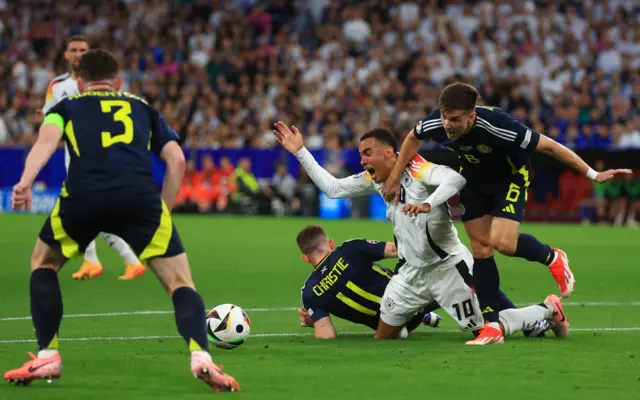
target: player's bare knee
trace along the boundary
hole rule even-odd
[[[471,241],[472,245],[471,244],[472,249],[472,253],[474,258],[483,259],[491,257],[493,254],[493,248],[489,244],[485,245],[478,242]]]
[[[511,256],[511,255],[515,254],[517,246],[517,236],[513,238],[507,235],[499,234],[491,234],[491,244],[493,248],[502,254]]]
[[[470,237],[471,241],[471,247],[472,253],[474,258],[480,258],[482,259],[491,257],[493,254],[493,248],[490,244],[489,238],[481,238],[474,236]]]
[[[33,251],[31,259],[31,271],[38,269],[51,269],[57,272],[63,267],[67,260],[66,257],[59,252],[38,239]]]

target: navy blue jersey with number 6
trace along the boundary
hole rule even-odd
[[[440,110],[436,110],[426,117],[418,122],[414,130],[414,135],[421,140],[431,140],[457,153],[461,162],[461,173],[471,185],[480,182],[495,182],[511,178],[511,176],[520,172],[528,171],[531,157],[537,146],[540,134],[522,124],[498,107],[478,107],[476,109],[476,120],[470,132],[454,141],[447,138],[441,119]]]
[[[63,129],[64,137],[70,151],[70,163],[65,189],[69,195],[80,192],[98,192],[134,188],[139,191],[156,190],[152,177],[152,161],[150,151],[158,154],[169,141],[178,140],[178,136],[157,111],[144,100],[132,94],[124,92],[89,91],[64,99],[48,111],[44,123],[54,123]]]

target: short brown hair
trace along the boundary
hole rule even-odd
[[[66,48],[68,48],[69,44],[73,43],[74,42],[82,42],[87,43],[88,47],[89,45],[89,43],[88,38],[82,35],[73,35],[68,38],[66,42]]]
[[[79,69],[79,76],[86,82],[93,82],[107,80],[112,80],[117,77],[119,69],[117,59],[109,52],[102,49],[96,49],[94,50],[90,50],[83,54],[80,60]]]
[[[439,97],[439,108],[442,110],[458,110],[473,111],[477,104],[479,97],[478,91],[472,86],[468,84],[460,82],[456,82],[446,86]]]
[[[322,241],[327,239],[327,235],[322,227],[318,225],[308,225],[299,232],[296,239],[299,248],[303,255],[307,255],[318,249],[322,242]]]

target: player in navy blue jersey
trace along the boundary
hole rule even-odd
[[[32,318],[40,352],[21,367],[4,373],[4,380],[26,385],[35,380],[60,378],[62,370],[62,360],[58,350],[59,345],[58,332],[63,316],[63,306],[58,273],[68,260],[82,253],[100,232],[113,233],[124,239],[140,259],[147,262],[173,300],[177,328],[188,344],[191,355],[191,373],[204,381],[215,391],[231,391],[240,389],[238,383],[214,364],[207,350],[208,344],[204,304],[193,283],[187,258],[178,233],[173,224],[170,211],[181,184],[185,168],[184,154],[178,143],[178,136],[157,111],[137,96],[119,91],[118,62],[111,54],[103,50],[89,50],[80,59],[78,85],[80,93],[62,100],[48,111],[39,132],[38,139],[29,153],[21,180],[13,189],[12,205],[15,210],[31,206],[31,187],[35,178],[57,148],[61,139],[65,140],[71,155],[67,178],[62,188],[60,196],[40,232],[31,259],[30,297]],[[167,168],[162,193],[158,192],[152,177],[151,151],[166,162]]]
[[[303,310],[299,310],[303,322],[306,312],[310,318],[317,338],[327,339],[334,338],[336,334],[330,314],[354,323],[365,325],[374,330],[378,327],[380,316],[380,301],[393,274],[393,272],[374,263],[386,258],[397,258],[397,248],[393,242],[382,242],[360,239],[349,240],[334,248],[334,242],[328,238],[322,227],[315,225],[309,225],[299,232],[296,240],[301,251],[303,260],[314,267],[314,271],[307,279],[302,289]],[[416,328],[425,318],[426,311],[421,310],[406,325],[400,336],[406,337],[407,332]],[[427,316],[428,320],[434,319],[432,326],[437,326],[440,316]],[[435,304],[434,309],[440,306]]]
[[[557,283],[563,297],[568,297],[573,290],[575,280],[566,255],[562,250],[552,248],[528,234],[519,232],[524,214],[532,155],[536,151],[550,155],[579,172],[600,183],[612,179],[615,175],[632,173],[626,169],[596,172],[571,150],[524,125],[499,108],[477,106],[479,95],[475,87],[462,83],[453,83],[445,88],[439,98],[439,108],[420,121],[408,135],[402,146],[398,160],[382,189],[384,196],[399,196],[399,181],[403,168],[416,154],[423,140],[433,141],[457,153],[461,163],[460,173],[466,178],[467,183],[460,193],[461,217],[470,240],[474,259],[474,275],[477,293],[486,324],[482,332],[473,344],[500,343],[503,338],[498,326],[498,299],[499,275],[493,255],[494,248],[503,254],[538,262],[547,266]]]

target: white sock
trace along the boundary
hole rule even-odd
[[[491,322],[490,321],[489,326],[496,329],[500,329],[500,326],[498,322]]]
[[[140,263],[140,262],[127,243],[121,238],[115,235],[107,233],[102,233],[102,235],[109,245],[112,248],[117,251],[124,260],[127,265],[136,265]]]
[[[53,356],[59,353],[60,352],[56,349],[43,349],[45,350],[40,350],[37,355],[38,358],[48,358]]]
[[[409,335],[409,333],[406,327],[403,327],[401,331],[399,332],[398,339],[407,339]]]
[[[553,308],[545,307],[541,305],[534,305],[518,309],[509,309],[500,311],[499,315],[500,321],[503,325],[505,330],[504,335],[509,336],[520,331],[531,329],[542,320],[553,317]]]
[[[85,251],[84,256],[85,260],[94,264],[100,264],[100,262],[98,258],[96,248],[96,243],[94,239],[87,247]]]

